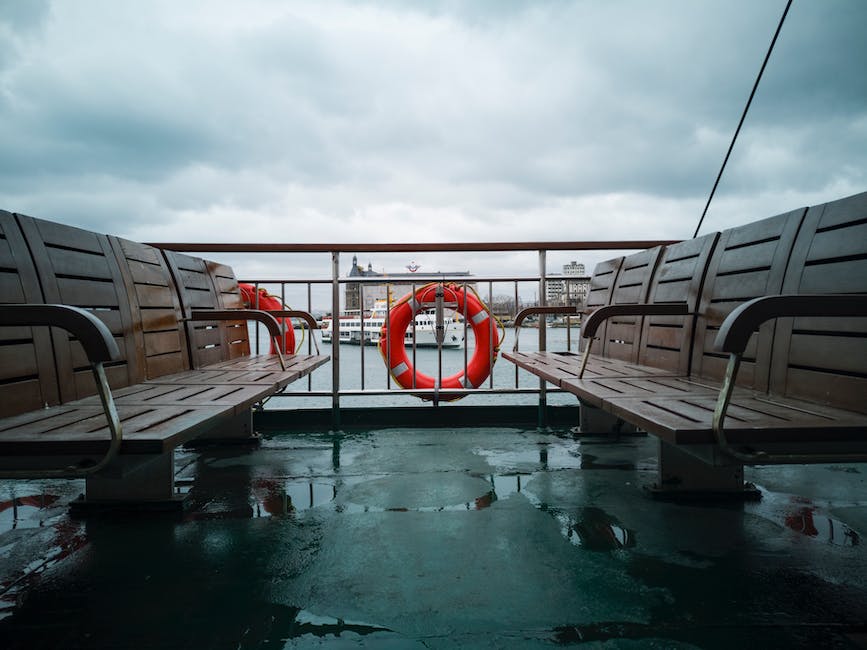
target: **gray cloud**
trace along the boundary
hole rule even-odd
[[[783,6],[783,2],[696,3],[685,0],[654,2],[460,2],[402,3],[385,1],[259,2],[151,2],[144,6],[112,2],[3,3],[0,15],[0,206],[140,239],[354,241],[503,239],[532,240],[689,236],[715,176]],[[867,42],[860,33],[867,21],[867,5],[859,0],[803,1],[794,4],[710,214],[707,227],[715,228],[864,189],[867,164]]]

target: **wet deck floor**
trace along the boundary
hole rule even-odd
[[[641,486],[654,480],[656,443],[653,438],[577,439],[566,433],[494,429],[486,430],[381,430],[362,434],[274,436],[257,449],[222,447],[178,454],[179,484],[189,491],[189,507],[181,519],[145,517],[108,521],[70,519],[63,505],[81,491],[81,482],[5,482],[0,495],[0,648],[43,648],[545,647],[576,644],[604,648],[865,647],[867,629],[867,465],[772,467],[747,471],[764,495],[761,502],[726,506],[676,505],[649,500]]]

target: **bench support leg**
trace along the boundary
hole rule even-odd
[[[636,433],[636,427],[609,413],[600,409],[580,403],[579,414],[580,433],[585,434],[612,435],[627,435]]]
[[[658,482],[648,489],[655,498],[670,500],[713,500],[720,499],[743,500],[754,500],[760,498],[760,493],[752,484],[744,483],[743,465],[714,466],[707,463],[675,446],[660,440],[658,459]]]
[[[86,481],[84,497],[71,503],[72,513],[81,515],[107,513],[113,511],[180,511],[183,505],[183,498],[174,492],[174,455],[171,450],[158,455],[135,457],[125,457],[122,465],[88,477]]]
[[[186,443],[186,447],[195,447],[196,445],[217,443],[224,444],[259,444],[260,438],[254,430],[252,408],[231,417],[190,442]]]

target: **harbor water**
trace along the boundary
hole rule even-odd
[[[430,404],[401,389],[389,375],[386,362],[377,346],[360,346],[340,343],[340,390],[393,390],[389,395],[345,396],[341,398],[341,406],[351,407],[390,406],[422,406]],[[461,372],[475,351],[472,334],[469,330],[469,344],[465,347],[439,350],[431,348],[407,348],[408,357],[418,371],[436,378],[442,362],[442,378]],[[512,389],[516,387],[524,389],[539,388],[540,379],[520,370],[513,364],[500,358],[495,361],[492,374],[481,388]],[[546,327],[546,350],[578,352],[580,327]],[[471,394],[458,402],[464,405],[486,405],[499,404],[532,405],[539,401],[535,394],[509,394],[505,395]],[[291,384],[286,391],[292,394],[308,391],[330,391],[332,387],[332,373],[329,365],[314,373],[307,379]],[[295,397],[271,399],[271,407],[278,408],[297,406],[308,408],[329,408],[331,403],[329,397]],[[534,351],[539,349],[539,330],[534,328],[522,328],[518,335],[520,351]],[[548,404],[576,404],[574,396],[555,391],[549,395]],[[500,344],[501,351],[513,349],[516,333],[515,328],[506,328]],[[332,344],[319,342],[322,354],[331,354]],[[296,341],[307,335],[296,329]],[[264,337],[260,336],[259,347],[265,351]],[[302,344],[302,352],[307,350],[307,341]]]

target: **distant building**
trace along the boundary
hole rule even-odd
[[[586,275],[585,266],[572,260],[569,264],[563,265],[563,274],[552,274],[547,276],[546,291],[546,300],[548,305],[556,306],[557,305],[582,307],[585,303],[590,284],[590,277]]]
[[[385,300],[390,292],[393,300],[398,300],[406,294],[413,290],[413,285],[417,289],[429,281],[412,272],[400,273],[381,273],[374,271],[371,263],[365,268],[358,264],[357,256],[353,256],[351,268],[347,276],[351,278],[379,278],[382,282],[346,283],[345,288],[345,310],[371,310],[377,300]],[[444,272],[438,271],[435,275],[440,275],[450,278],[472,278],[470,271]],[[475,288],[475,283],[469,282],[469,286]]]

